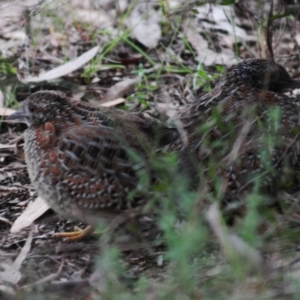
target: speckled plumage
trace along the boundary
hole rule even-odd
[[[282,93],[290,89],[300,88],[300,83],[290,77],[286,70],[281,66],[267,60],[259,59],[243,61],[232,69],[216,86],[213,90],[185,107],[176,117],[181,123],[186,139],[180,139],[172,145],[174,149],[181,152],[181,164],[192,181],[197,181],[200,172],[215,178],[219,177],[223,185],[223,198],[234,199],[239,198],[252,187],[255,180],[259,181],[264,190],[272,191],[278,187],[277,183],[283,173],[283,168],[286,169],[296,163],[299,152],[298,134],[300,129],[299,107],[298,102]],[[214,161],[215,165],[210,162]]]
[[[122,212],[143,205],[146,200],[145,195],[137,195],[132,199],[127,199],[128,194],[137,188],[139,182],[138,173],[139,169],[147,167],[146,159],[152,148],[158,147],[158,143],[162,140],[166,142],[176,136],[176,132],[164,127],[154,120],[141,114],[132,113],[112,108],[96,108],[86,103],[68,98],[63,93],[52,91],[40,91],[31,95],[23,102],[21,110],[12,115],[10,119],[19,119],[27,122],[28,128],[25,132],[25,154],[30,178],[37,191],[59,215],[80,221],[95,227],[101,218],[112,219]],[[158,132],[164,133],[158,137]]]
[[[203,122],[205,122],[213,107],[218,106],[221,114],[227,116],[232,113],[237,115],[250,105],[256,105],[262,102],[262,105],[273,105],[273,97],[280,96],[284,91],[300,88],[300,82],[292,79],[285,69],[280,65],[264,59],[250,59],[240,63],[231,70],[216,86],[212,91],[204,95],[192,103],[183,108],[176,118],[180,119],[187,134],[193,134],[195,125],[198,126]],[[285,101],[289,98],[285,98],[282,100],[276,99],[275,102]],[[286,101],[291,102],[291,100]]]

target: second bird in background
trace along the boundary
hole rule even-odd
[[[216,86],[211,92],[204,95],[192,103],[187,105],[176,117],[181,124],[185,137],[172,144],[173,149],[181,153],[181,167],[189,178],[192,185],[197,186],[206,180],[214,191],[218,185],[221,189],[221,197],[223,202],[239,200],[245,200],[245,195],[254,190],[263,194],[268,198],[276,197],[279,182],[292,171],[293,166],[297,164],[300,150],[298,135],[300,128],[300,111],[296,100],[282,93],[300,87],[300,83],[292,78],[282,66],[272,61],[262,59],[244,60],[235,66]]]

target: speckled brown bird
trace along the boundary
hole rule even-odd
[[[28,126],[24,136],[25,142],[24,150],[30,178],[38,194],[45,199],[53,210],[63,217],[77,220],[94,227],[104,218],[111,221],[122,213],[143,205],[147,199],[142,193],[137,192],[135,196],[127,197],[134,191],[139,189],[139,170],[147,171],[147,157],[153,149],[172,140],[177,134],[174,130],[164,127],[155,120],[142,114],[128,112],[114,108],[94,107],[85,102],[71,99],[61,92],[51,91],[40,91],[29,96],[22,104],[21,109],[10,116],[11,120],[25,121]]]
[[[270,195],[277,189],[280,178],[293,165],[297,162],[297,157],[300,149],[298,139],[300,120],[298,101],[282,93],[300,87],[300,83],[292,78],[282,66],[271,61],[260,59],[242,61],[230,71],[216,86],[213,90],[182,109],[176,119],[181,125],[182,131],[181,138],[171,146],[181,153],[181,164],[192,182],[198,182],[207,175],[213,183],[216,178],[221,182],[223,199],[240,199],[253,188],[256,181],[261,187],[256,189]]]
[[[290,90],[300,88],[300,82],[294,80],[282,66],[266,59],[251,59],[243,61],[234,67],[215,87],[212,91],[204,95],[192,103],[183,108],[180,113],[176,118],[180,120],[184,129],[189,135],[193,135],[196,127],[205,122],[213,107],[219,105],[218,109],[223,116],[227,116],[232,113],[238,115],[242,110],[250,105],[260,103],[264,103],[272,106],[272,99],[273,95],[277,95]]]

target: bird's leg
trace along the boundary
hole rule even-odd
[[[106,232],[110,232],[112,233],[125,222],[138,216],[143,214],[141,209],[139,207],[138,209],[134,209],[126,211],[121,213],[112,220],[105,229],[98,231],[100,230],[95,230],[95,228],[91,226],[88,226],[84,229],[78,228],[80,227],[75,227],[75,230],[71,232],[63,232],[54,234],[55,237],[62,238],[67,242],[74,241],[78,241],[83,239],[92,234],[98,236],[103,234]]]
[[[80,227],[75,227],[75,230],[72,232],[63,232],[54,234],[54,236],[59,238],[63,238],[65,242],[69,242],[80,241],[89,236],[93,234],[98,236],[104,234],[105,232],[109,232],[112,233],[124,223],[128,222],[129,219],[133,219],[137,217],[138,216],[145,214],[144,213],[141,208],[136,208],[121,213],[112,220],[104,230],[97,231],[96,229],[96,232],[94,227],[90,226],[88,226],[84,229],[78,228]]]
[[[75,241],[79,241],[92,234],[95,230],[92,226],[88,226],[84,229],[82,229],[78,227],[75,227],[75,230],[72,232],[67,232],[55,233],[54,236],[60,238],[64,238],[64,241],[68,242]]]

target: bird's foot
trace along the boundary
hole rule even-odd
[[[54,234],[54,236],[59,238],[63,238],[65,242],[79,241],[85,238],[93,233],[95,229],[91,226],[88,226],[84,229],[77,227],[76,226],[73,232],[63,232]]]

